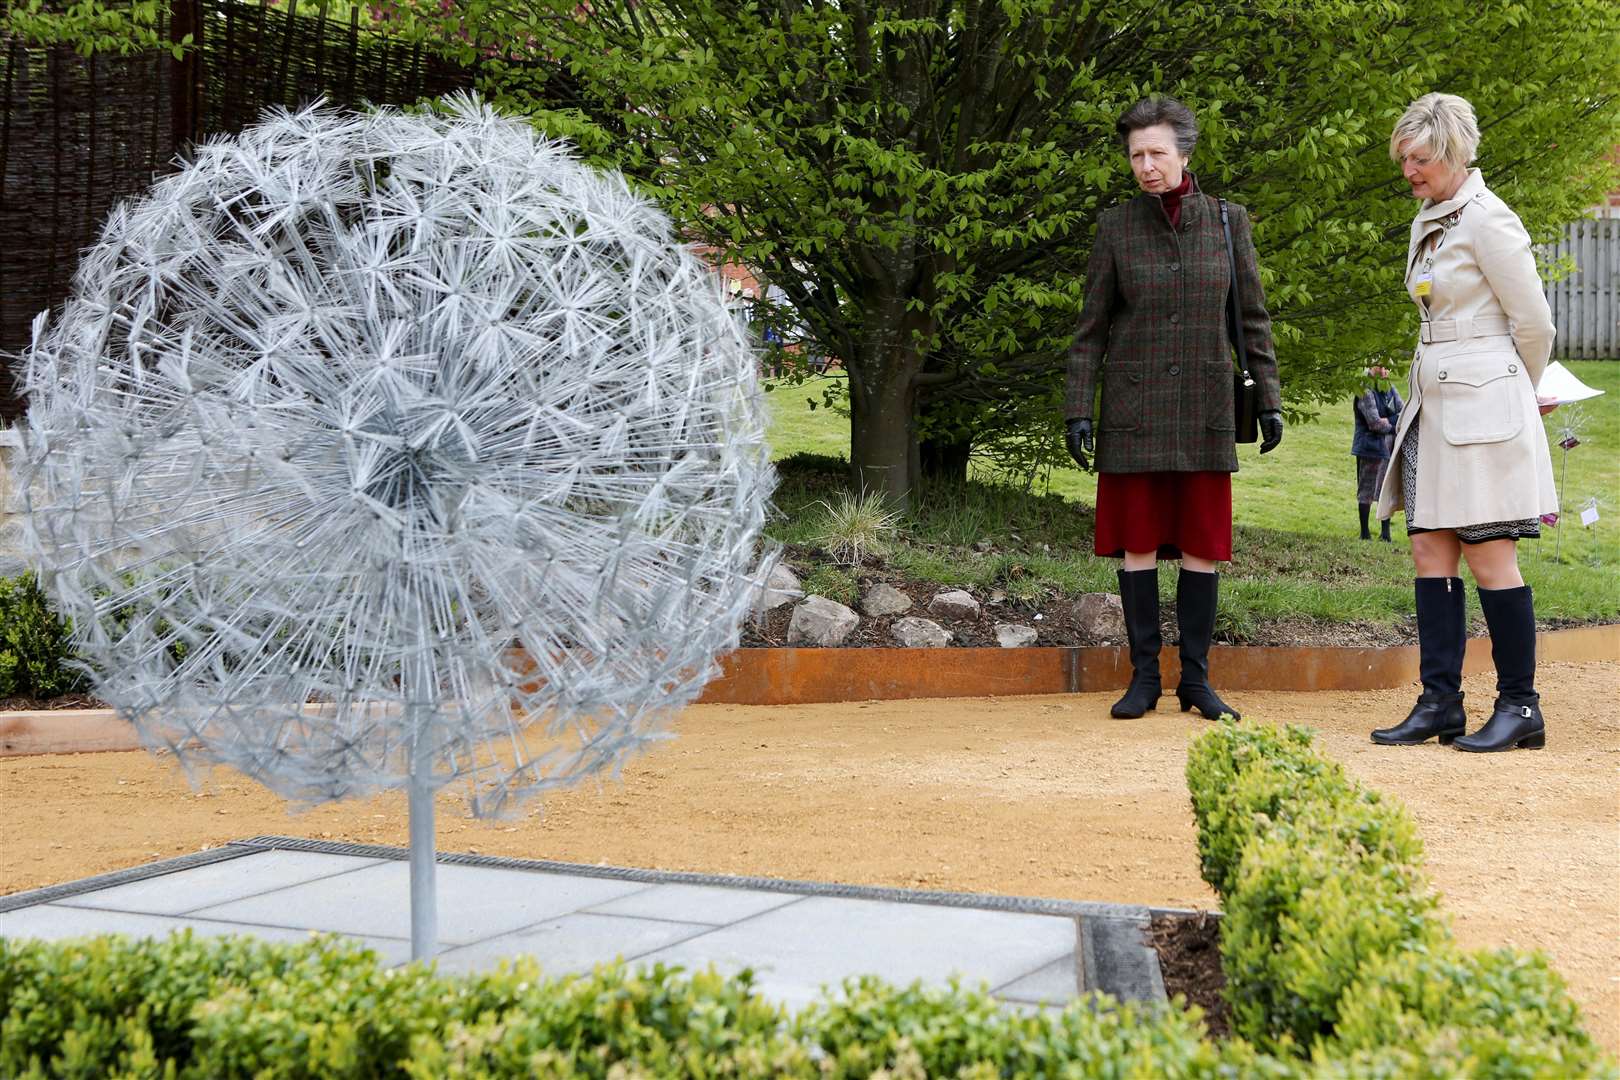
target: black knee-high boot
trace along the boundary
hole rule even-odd
[[[1118,718],[1139,718],[1147,711],[1154,710],[1162,689],[1159,662],[1162,639],[1159,622],[1158,572],[1155,567],[1147,570],[1118,572],[1119,587],[1130,651],[1133,674],[1127,693],[1111,707],[1111,716]]]
[[[1183,713],[1195,708],[1207,719],[1217,719],[1226,713],[1236,720],[1241,715],[1217,696],[1208,683],[1208,654],[1213,635],[1218,595],[1218,573],[1201,573],[1182,568],[1179,573],[1177,588],[1177,609],[1180,638],[1181,675],[1176,693]]]
[[[1478,589],[1480,601],[1491,636],[1493,658],[1497,672],[1497,696],[1491,717],[1481,730],[1472,735],[1456,739],[1456,749],[1474,752],[1494,752],[1517,748],[1540,749],[1545,746],[1545,725],[1534,686],[1535,658],[1535,627],[1532,590],[1527,584],[1515,588],[1492,590]]]
[[[1358,505],[1360,525],[1360,539],[1365,540],[1371,540],[1371,533],[1369,528],[1370,504],[1365,502],[1360,502]]]
[[[1405,721],[1392,727],[1372,731],[1372,742],[1388,745],[1417,745],[1437,736],[1443,745],[1464,734],[1466,722],[1461,682],[1466,636],[1465,596],[1462,579],[1425,577],[1414,580],[1418,633],[1421,694]]]

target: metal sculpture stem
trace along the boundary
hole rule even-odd
[[[412,961],[430,961],[436,951],[437,921],[436,888],[435,790],[431,785],[431,754],[426,752],[427,740],[419,736],[413,752],[412,772],[408,782],[411,933]]]

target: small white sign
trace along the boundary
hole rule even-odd
[[[1591,506],[1581,510],[1580,520],[1583,526],[1589,527],[1596,523],[1599,519],[1599,513],[1597,507]]]

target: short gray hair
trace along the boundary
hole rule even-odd
[[[1133,131],[1162,124],[1169,125],[1173,131],[1179,153],[1184,157],[1190,157],[1197,143],[1198,127],[1196,117],[1188,107],[1175,98],[1158,94],[1152,94],[1132,105],[1121,115],[1115,126],[1123,147],[1129,152],[1129,136]]]
[[[1411,104],[1397,122],[1390,137],[1389,152],[1393,161],[1400,162],[1402,158],[1400,147],[1402,143],[1425,147],[1432,156],[1442,159],[1455,169],[1463,169],[1475,160],[1480,139],[1480,134],[1474,110],[1468,101],[1457,95],[1434,92],[1422,96]]]

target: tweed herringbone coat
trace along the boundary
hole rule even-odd
[[[1097,416],[1095,467],[1099,472],[1237,471],[1234,441],[1232,351],[1225,315],[1230,273],[1217,199],[1195,191],[1182,198],[1179,229],[1173,229],[1158,195],[1142,194],[1101,214],[1088,269],[1081,317],[1068,356],[1065,419]],[[1248,214],[1241,205],[1227,202],[1236,256],[1249,370],[1259,386],[1261,409],[1281,409],[1280,386]],[[1094,399],[1101,384],[1100,414],[1094,414]]]

